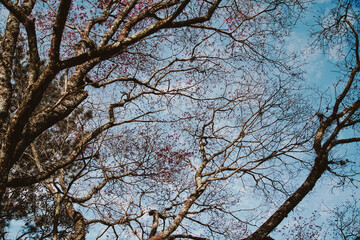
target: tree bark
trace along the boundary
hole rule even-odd
[[[322,174],[326,171],[328,165],[327,158],[323,157],[324,158],[317,157],[315,160],[315,164],[312,170],[305,181],[278,209],[269,219],[252,234],[245,240],[255,240],[264,238],[275,229],[302,200],[314,187],[316,183],[320,178]]]

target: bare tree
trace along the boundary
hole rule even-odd
[[[15,2],[0,0],[9,13],[1,38],[0,89],[0,124],[1,128],[0,173],[0,226],[5,226],[8,220],[27,217],[29,226],[20,238],[30,236],[42,239],[85,239],[86,234],[95,234],[98,239],[109,234],[115,238],[154,239],[265,239],[311,190],[327,170],[343,177],[333,166],[345,165],[329,156],[337,146],[360,141],[359,137],[339,138],[341,132],[359,124],[359,102],[356,89],[360,67],[358,30],[356,9],[351,1],[338,7],[332,20],[333,25],[326,25],[320,35],[325,42],[351,40],[342,48],[350,53],[345,61],[352,66],[345,83],[340,82],[336,89],[335,100],[316,114],[309,104],[296,59],[281,48],[282,39],[305,6],[306,1],[197,1],[179,0],[157,1],[31,1]],[[297,188],[298,177],[309,169],[309,177]],[[339,33],[327,40],[329,30]],[[24,196],[32,188],[31,199]]]
[[[335,89],[335,101],[327,106],[324,113],[319,112],[316,114],[319,119],[319,127],[317,128],[313,143],[313,148],[316,154],[311,171],[304,182],[278,209],[272,216],[247,239],[258,239],[270,233],[290,212],[313,188],[322,175],[328,170],[332,172],[331,164],[339,165],[341,166],[346,164],[346,160],[334,161],[331,158],[331,153],[341,145],[358,142],[360,140],[357,136],[357,125],[359,122],[359,112],[360,102],[357,89],[358,81],[358,75],[360,68],[358,25],[359,13],[358,7],[355,2],[349,1],[340,1],[339,5],[335,8],[332,15],[322,19],[321,25],[323,29],[319,35],[319,39],[325,42],[325,46],[332,46],[335,44],[339,47],[345,57],[341,67],[346,66],[351,66],[344,71],[346,71],[345,80],[341,79]],[[340,137],[340,134],[348,129],[354,129],[353,134],[348,134]],[[354,176],[354,172],[349,174]]]

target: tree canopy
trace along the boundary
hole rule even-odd
[[[334,58],[339,77],[328,90],[317,90],[310,87],[300,54],[289,47],[287,38],[298,22],[310,13],[315,1],[303,0],[78,0],[0,0],[2,24],[0,35],[0,233],[4,240],[11,230],[8,226],[11,220],[23,221],[24,225],[19,239],[151,239],[240,239],[255,240],[266,239],[326,175],[357,188],[359,179],[359,161],[351,155],[358,152],[360,114],[360,59],[359,54],[360,4],[353,0],[334,1],[329,10],[314,17],[313,30],[309,36],[309,46]],[[355,230],[332,222],[346,240],[360,236]],[[333,211],[340,222],[349,222],[340,214],[347,211],[340,208]],[[358,217],[358,208],[354,207],[353,213]],[[307,236],[319,236],[310,231]],[[358,224],[354,217],[350,224]]]

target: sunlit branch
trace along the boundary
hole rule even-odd
[[[59,6],[55,22],[53,28],[53,36],[51,40],[51,46],[49,54],[49,60],[51,65],[57,63],[60,59],[60,50],[61,40],[65,26],[65,22],[66,22],[70,7],[71,3],[71,0],[61,0]]]
[[[359,53],[360,55],[359,46],[359,37],[357,32],[352,24],[345,18],[344,20],[351,29],[355,37],[355,50],[356,60],[357,66],[360,66],[360,60]]]

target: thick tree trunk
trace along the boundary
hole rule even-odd
[[[3,201],[4,195],[6,191],[8,179],[9,172],[10,168],[8,162],[3,157],[3,151],[0,151],[0,212],[2,212],[3,205],[1,204]]]
[[[75,232],[71,237],[70,239],[73,240],[84,240],[86,235],[86,225],[85,221],[83,217],[80,213],[76,212],[75,211],[74,222],[74,228]]]
[[[0,63],[0,135],[4,131],[3,126],[7,120],[9,116],[10,101],[12,93],[12,85],[10,79],[13,62],[13,58],[19,33],[19,23],[13,14],[9,14],[6,25],[5,33],[2,40],[1,44]]]
[[[66,209],[68,215],[73,221],[74,225],[74,234],[68,239],[73,240],[84,240],[86,235],[86,223],[84,218],[82,214],[74,209],[74,207],[72,203],[69,199],[64,198],[63,201],[63,203]]]
[[[4,207],[2,203],[3,203],[3,200],[6,189],[6,184],[7,176],[6,171],[2,171],[4,170],[0,168],[0,213],[2,212],[3,208]]]
[[[302,200],[314,187],[316,183],[320,178],[322,174],[326,171],[327,167],[327,158],[321,158],[317,157],[315,160],[315,164],[312,170],[305,181],[278,209],[269,219],[252,234],[245,240],[256,240],[264,238],[275,229]]]

